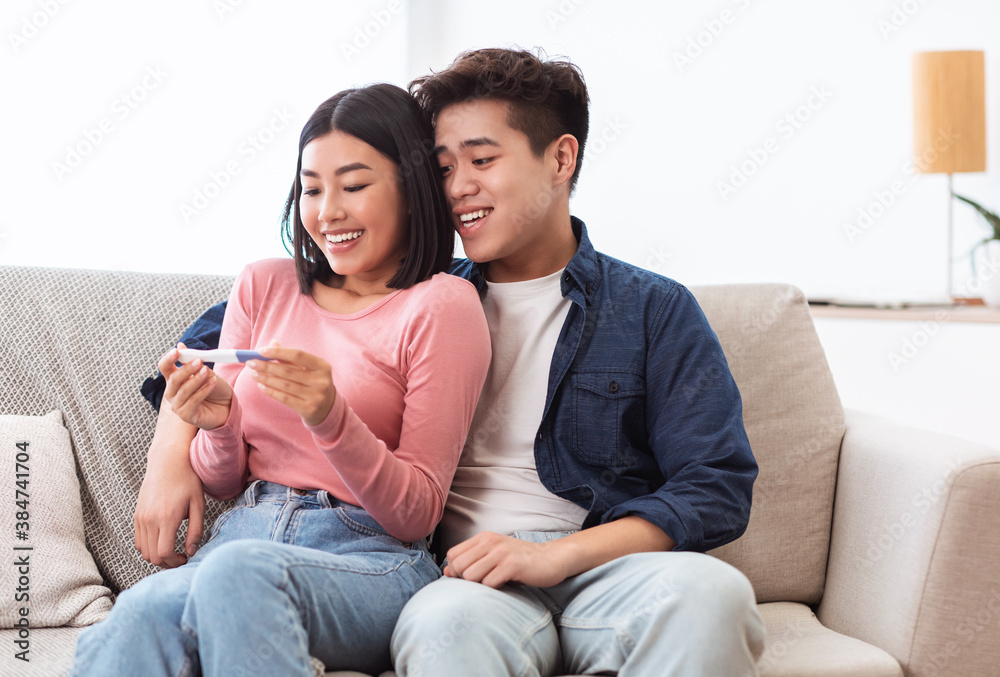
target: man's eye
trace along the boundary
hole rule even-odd
[[[442,177],[447,175],[451,171],[452,167],[450,166],[440,166],[439,168],[440,174]]]
[[[352,193],[357,192],[365,188],[371,184],[365,184],[363,185],[355,185],[347,186],[343,189],[347,192]]]
[[[483,166],[493,161],[496,158],[490,157],[486,158],[481,158],[473,160],[473,165],[478,166]]]

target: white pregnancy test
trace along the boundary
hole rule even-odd
[[[179,356],[178,361],[182,363],[189,363],[200,358],[203,362],[216,363],[243,363],[253,359],[262,360],[271,360],[272,358],[265,357],[261,353],[250,350],[222,349],[210,350],[184,349],[178,349]]]

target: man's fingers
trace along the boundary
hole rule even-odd
[[[188,526],[185,549],[188,556],[193,556],[199,547],[203,535],[204,513],[204,499],[198,500],[196,496],[190,503],[189,509]]]
[[[187,559],[182,555],[175,552],[175,539],[179,526],[179,521],[173,518],[159,524],[158,537],[156,547],[157,560],[152,563],[162,566],[166,566],[171,568],[183,563]]]
[[[142,548],[142,529],[140,520],[137,511],[134,515],[134,542],[136,549],[141,552]]]
[[[153,563],[152,561],[156,556],[155,550],[156,542],[156,531],[148,524],[144,524],[143,529],[143,540],[141,549],[142,557],[145,561]]]
[[[468,580],[478,581],[492,566],[494,559],[491,549],[487,543],[480,541],[468,541],[469,546],[454,556],[449,549],[448,556],[449,564],[459,576]],[[487,567],[485,572],[482,567]]]

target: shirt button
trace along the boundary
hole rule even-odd
[[[593,289],[592,285],[588,284],[586,286],[586,292],[587,294],[591,294],[593,290]]]
[[[610,383],[609,389],[611,393],[617,393],[620,389],[620,387],[615,380]]]

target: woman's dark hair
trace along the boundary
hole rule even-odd
[[[575,186],[582,166],[589,125],[589,95],[580,68],[567,60],[545,60],[542,50],[537,55],[531,51],[496,48],[486,48],[462,53],[444,70],[414,79],[408,88],[434,124],[440,111],[449,105],[477,99],[496,99],[507,102],[509,107],[508,126],[526,134],[533,153],[539,158],[551,142],[564,134],[571,134],[577,139],[579,146],[576,168],[570,182],[571,191]]]
[[[302,190],[301,176],[303,148],[312,140],[334,131],[340,131],[361,140],[395,163],[401,191],[409,209],[408,250],[398,271],[386,284],[392,288],[407,288],[439,272],[447,270],[453,259],[455,235],[440,183],[440,170],[433,149],[433,131],[417,103],[405,90],[391,84],[374,84],[366,87],[342,91],[323,102],[307,121],[300,135],[295,178],[284,207],[282,221],[282,241],[293,256],[300,288],[303,294],[311,293],[313,281],[327,282],[336,276],[324,254],[305,229],[300,217],[299,202]]]

